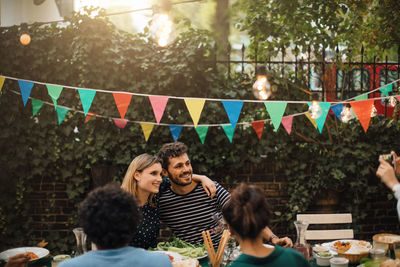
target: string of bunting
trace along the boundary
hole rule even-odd
[[[375,89],[344,101],[318,102],[322,113],[320,117],[313,119],[307,111],[305,112],[283,116],[286,110],[287,104],[306,104],[311,105],[310,101],[275,101],[251,100],[200,98],[157,95],[97,89],[83,88],[41,82],[0,75],[0,92],[6,79],[15,80],[19,83],[20,93],[10,90],[14,93],[21,95],[24,107],[31,98],[33,116],[35,116],[44,104],[54,106],[57,113],[58,122],[59,126],[63,121],[68,111],[71,111],[84,114],[86,123],[93,117],[112,119],[117,127],[124,128],[128,122],[140,124],[146,141],[147,142],[152,131],[155,125],[162,126],[168,126],[174,140],[177,141],[181,133],[182,127],[194,127],[203,145],[209,128],[210,127],[221,127],[224,131],[230,142],[232,142],[236,125],[252,126],[256,133],[259,139],[261,139],[265,122],[270,121],[273,125],[275,133],[277,132],[281,123],[290,136],[291,132],[293,117],[304,115],[308,118],[315,128],[321,133],[330,109],[342,122],[340,114],[342,112],[344,104],[350,103],[352,111],[359,120],[365,132],[367,131],[369,124],[373,107],[374,101],[380,99],[386,99],[390,97],[396,97],[400,102],[400,95],[389,95],[393,90],[394,83],[400,81],[399,79]],[[184,101],[191,117],[194,124],[166,124],[160,122],[169,99],[180,99]],[[128,109],[133,96],[148,97],[151,103],[156,122],[151,122],[137,121],[125,119],[125,115]],[[93,113],[89,111],[92,103],[97,92],[112,94],[118,110],[120,114],[120,118],[109,117]],[[204,106],[206,101],[216,101],[221,102],[228,116],[229,123],[209,124],[198,124]],[[253,103],[263,103],[271,119],[260,120],[249,122],[238,122],[239,118],[244,102]],[[81,100],[83,111],[64,106],[58,105],[57,102],[63,89],[70,89],[78,91]],[[53,103],[40,100],[30,97],[31,91],[35,84],[45,85],[49,95]],[[368,98],[368,95],[378,90],[382,93],[383,97],[372,98]]]

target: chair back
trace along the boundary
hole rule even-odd
[[[342,214],[297,214],[297,220],[303,221],[307,221],[311,225],[318,225],[341,224],[347,224],[347,225],[352,223],[352,217],[351,213],[344,213]],[[306,240],[324,240],[347,239],[354,239],[354,233],[352,229],[340,229],[330,230],[332,229],[326,230],[306,230]]]

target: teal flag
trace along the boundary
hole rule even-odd
[[[221,101],[225,109],[231,124],[232,124],[232,127],[235,128],[243,105],[243,101]]]
[[[182,126],[174,125],[170,125],[169,128],[175,142],[177,142],[177,141],[179,137],[182,129]]]
[[[388,84],[379,89],[382,93],[383,94],[386,96],[389,96],[389,91],[390,93],[393,89],[393,84]]]
[[[198,125],[200,126],[195,127],[195,129],[202,143],[203,145],[208,131],[208,126]]]
[[[32,99],[32,107],[33,111],[33,115],[34,117],[43,105],[44,103],[41,101],[36,99]]]
[[[271,118],[275,131],[279,128],[281,121],[287,105],[287,102],[264,102],[264,104]]]
[[[24,106],[26,106],[26,104],[30,96],[32,88],[34,85],[34,83],[29,81],[26,81],[18,80],[19,85],[23,102]]]
[[[360,95],[356,97],[355,98],[356,101],[364,100],[368,99],[368,94],[362,94],[364,95]]]
[[[90,108],[94,98],[96,91],[95,90],[91,90],[79,89],[78,91],[79,93],[83,108],[85,116],[86,116]]]
[[[321,116],[315,119],[316,124],[319,131],[321,133],[326,120],[327,115],[328,115],[331,104],[330,102],[320,102],[318,103],[321,109]],[[308,105],[311,106],[311,102],[308,102]]]
[[[64,87],[57,85],[46,84],[47,90],[48,88],[48,93],[50,96],[54,104],[55,108],[57,108],[57,101]]]
[[[63,121],[65,117],[69,110],[69,109],[61,107],[56,107],[57,114],[58,118],[58,124],[60,125]]]
[[[220,126],[223,128],[223,129],[230,142],[232,143],[233,137],[233,136],[235,129],[231,124],[224,124]]]

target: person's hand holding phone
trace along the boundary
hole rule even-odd
[[[391,151],[391,155],[392,155],[394,159],[393,160],[396,174],[399,175],[400,175],[400,157],[398,156],[397,155],[394,151]]]
[[[383,159],[383,157],[380,157],[379,160],[380,164],[376,173],[377,176],[381,178],[382,182],[383,182],[391,189],[393,189],[394,185],[398,183],[399,183],[395,175],[395,172],[393,167],[390,163]]]

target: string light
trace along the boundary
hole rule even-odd
[[[27,44],[28,46],[31,40],[31,38],[29,34],[25,33],[21,35],[20,38],[20,42],[21,44],[26,46]]]
[[[371,116],[372,117],[378,116],[377,115],[377,108],[376,110],[375,105],[372,105]]]
[[[161,7],[158,8],[159,10],[156,10],[157,8],[155,8],[151,25],[150,30],[155,40],[160,47],[165,47],[171,43],[174,39],[174,25],[170,17],[171,4],[170,0],[163,0]]]
[[[322,114],[322,110],[319,104],[318,98],[318,94],[317,93],[313,93],[312,96],[312,102],[308,110],[308,114],[309,113],[311,118],[314,119],[315,119],[319,118]]]
[[[343,105],[343,108],[341,113],[340,114],[342,122],[346,123],[350,121],[352,119],[352,115],[351,108],[348,104],[344,104],[346,105]]]
[[[395,107],[396,106],[398,101],[396,99],[394,96],[390,96],[389,98],[389,102],[388,100],[390,106]]]
[[[260,100],[265,100],[269,99],[272,94],[271,86],[269,82],[266,74],[266,70],[265,66],[258,66],[256,70],[256,80],[253,85],[252,90],[255,97]]]

